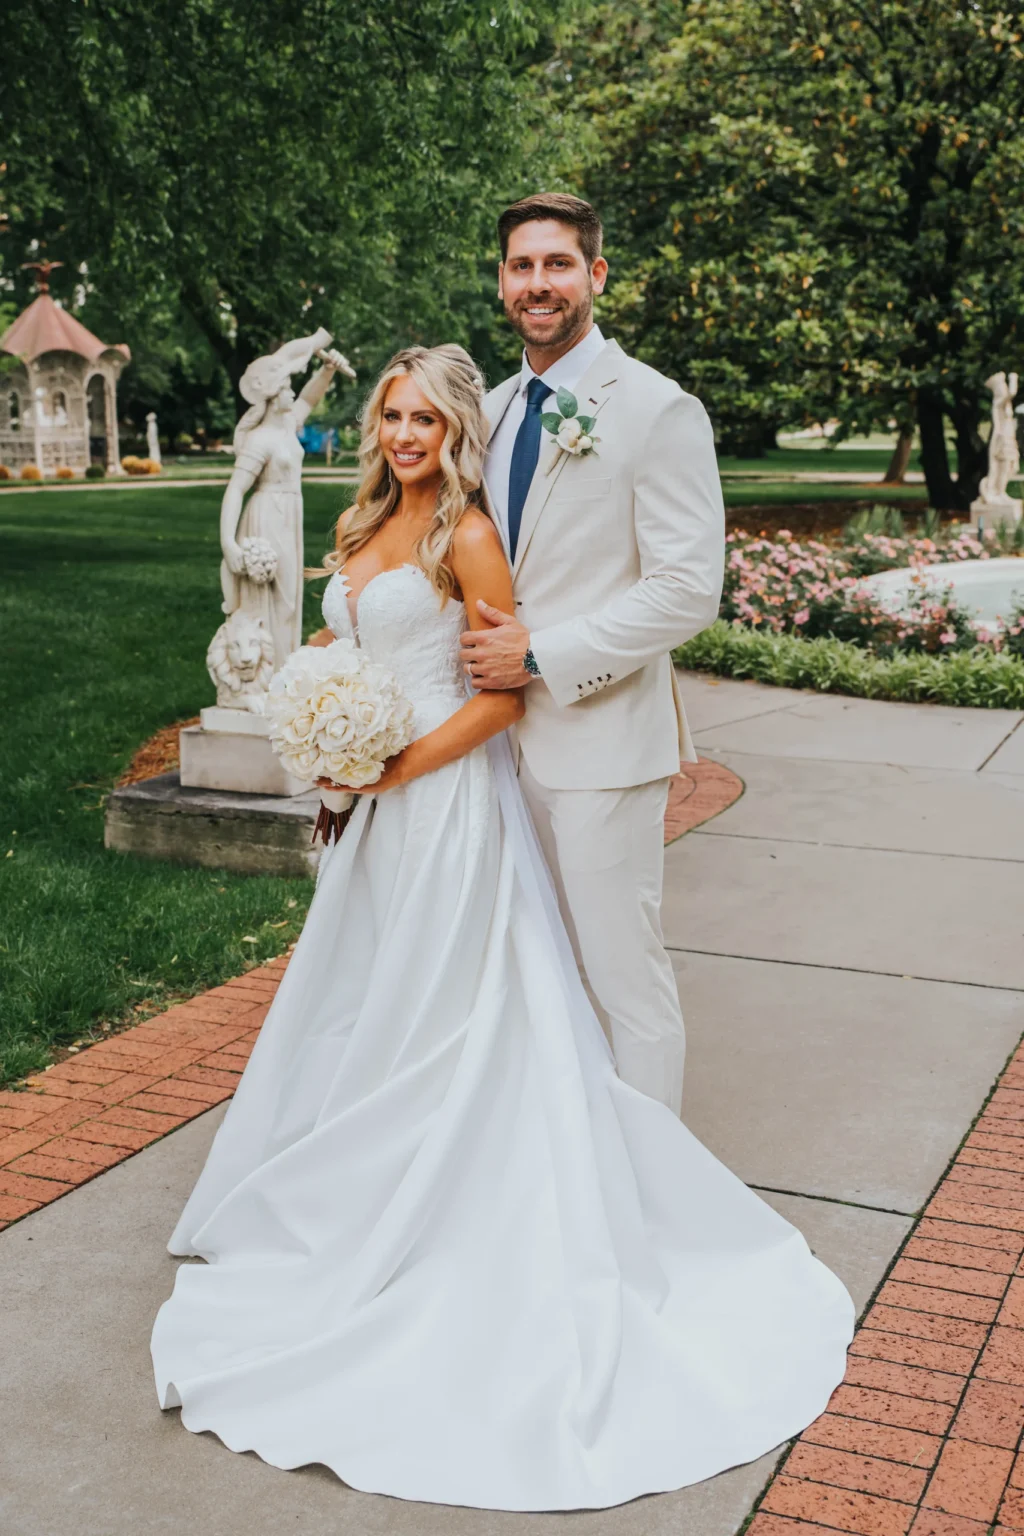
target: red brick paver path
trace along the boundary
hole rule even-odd
[[[823,1536],[830,1531],[875,1536],[1000,1536],[1024,1531],[1024,1244],[1024,1049],[1021,1045],[883,1283],[853,1343],[845,1382],[834,1393],[825,1414],[800,1437],[767,1490],[746,1536]]]
[[[288,961],[282,957],[95,1045],[27,1080],[23,1091],[0,1092],[0,1228],[46,1205],[231,1096]]]
[[[665,820],[665,843],[669,844],[683,834],[723,811],[740,797],[744,788],[742,779],[721,764],[702,758],[696,763],[681,764],[681,772],[671,781]]]
[[[95,1045],[31,1078],[20,1091],[0,1092],[0,1229],[55,1200],[231,1096],[288,962],[282,957]],[[667,843],[725,808],[742,793],[742,781],[720,765],[702,760],[685,766],[671,787],[664,835]]]

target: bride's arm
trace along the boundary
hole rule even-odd
[[[390,760],[381,779],[361,792],[371,795],[432,772],[464,756],[523,717],[525,704],[522,690],[487,691],[470,698],[453,716]],[[494,526],[484,514],[472,510],[463,517],[454,537],[451,563],[472,627],[487,627],[477,607],[478,599],[509,612],[513,609],[512,580],[506,557]]]

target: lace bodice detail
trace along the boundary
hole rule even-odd
[[[360,592],[357,602],[358,627],[353,628],[350,610],[350,585],[343,571],[333,575],[325,591],[322,606],[324,620],[337,638],[354,638],[371,658],[393,670],[404,692],[420,713],[420,706],[446,705],[448,712],[465,702],[466,694],[459,654],[459,639],[467,624],[464,604],[451,598],[442,609],[439,597],[420,567],[409,564],[377,574]]]

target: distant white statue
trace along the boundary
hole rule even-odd
[[[206,659],[208,671],[217,691],[217,705],[262,714],[269,684],[274,671],[272,640],[262,621],[239,609],[220,626],[209,646]]]
[[[993,503],[1008,502],[1008,483],[1018,475],[1020,467],[1020,457],[1017,439],[1014,406],[1018,385],[1018,374],[1001,372],[986,379],[986,386],[992,393],[992,422],[989,443],[989,472],[980,484],[980,499],[984,502]]]
[[[155,412],[149,412],[146,417],[147,427],[147,457],[158,464],[162,464],[162,459],[158,434],[157,417]]]
[[[238,388],[251,407],[239,420],[235,434],[235,466],[222,501],[220,528],[223,611],[231,616],[240,610],[263,624],[272,642],[274,671],[300,646],[303,587],[303,516],[301,486],[303,450],[297,436],[311,409],[323,398],[337,370],[356,377],[346,359],[336,351],[324,352],[332,338],[323,328],[310,336],[297,338],[270,355],[255,360],[245,371]],[[311,377],[296,400],[290,382],[292,373],[306,368],[315,354],[325,364]]]

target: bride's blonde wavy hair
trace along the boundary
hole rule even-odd
[[[362,435],[359,454],[363,472],[351,516],[343,529],[339,520],[334,550],[326,555],[322,571],[335,572],[384,525],[400,501],[401,488],[379,444],[385,398],[392,382],[403,375],[409,375],[446,422],[447,432],[439,455],[443,476],[431,525],[415,547],[415,558],[445,604],[454,591],[455,582],[448,561],[456,528],[468,507],[486,507],[482,470],[488,436],[483,408],[483,379],[469,354],[459,345],[450,344],[429,348],[413,345],[392,357],[365,404],[361,422]]]

